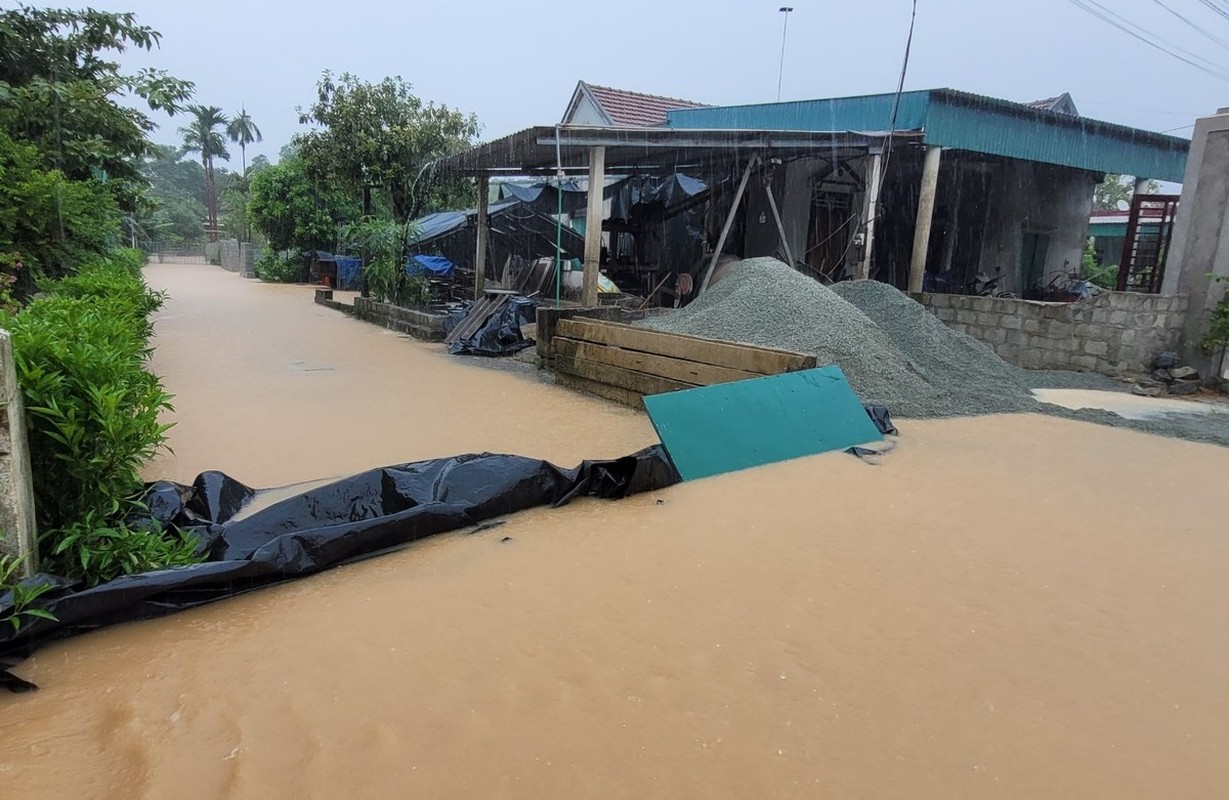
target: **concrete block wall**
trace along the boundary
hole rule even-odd
[[[439,341],[445,338],[443,326],[445,315],[430,313],[379,302],[369,298],[355,297],[353,307],[355,317],[417,338],[430,341]],[[321,293],[317,291],[317,302],[324,304]],[[332,300],[331,291],[325,299]]]
[[[254,261],[260,257],[263,248],[256,247],[246,242],[240,242],[234,239],[217,241],[219,264],[226,270],[239,273],[244,277],[254,277]]]
[[[989,345],[1002,359],[1023,368],[1088,371],[1118,377],[1147,373],[1157,351],[1177,349],[1187,310],[1187,299],[1182,296],[1168,296],[1121,292],[1107,292],[1077,303],[1049,303],[1012,299],[924,293],[915,297],[944,323]]]

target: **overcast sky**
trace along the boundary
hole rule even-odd
[[[207,4],[167,0],[100,0],[95,7],[130,11],[164,35],[161,51],[122,56],[126,67],[154,65],[197,83],[197,101],[233,112],[244,104],[264,133],[265,141],[248,151],[273,157],[299,128],[294,107],[310,103],[321,70],[349,71],[369,80],[397,74],[412,82],[421,97],[478,114],[487,140],[536,124],[554,124],[561,116],[577,80],[723,105],[775,100],[783,18],[779,0],[623,0],[619,3],[462,0],[301,0],[276,4],[267,0],[214,0]],[[1160,131],[1176,129],[1229,103],[1229,84],[1151,48],[1065,0],[920,0],[906,89],[949,87],[1025,102],[1070,91],[1083,115]],[[815,98],[894,91],[908,27],[909,0],[790,0],[795,10],[789,17],[782,99]],[[1229,70],[1229,31],[1229,22],[1196,0],[1101,0],[1103,4],[1158,37]],[[178,121],[163,119],[159,140],[175,144]],[[1203,35],[1166,10],[1176,11],[1204,28]]]

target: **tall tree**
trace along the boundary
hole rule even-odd
[[[298,249],[303,250],[332,249],[336,244],[338,226],[359,219],[360,209],[355,196],[336,187],[318,187],[308,178],[302,158],[284,148],[280,162],[255,171],[251,179],[250,196],[247,209],[249,217],[274,250]]]
[[[0,193],[0,268],[19,257],[28,268],[23,273],[31,289],[30,275],[55,277],[70,272],[85,258],[106,248],[118,233],[119,212],[137,212],[149,180],[140,170],[141,160],[152,152],[148,134],[157,127],[146,111],[174,113],[192,96],[193,84],[152,68],[125,74],[114,56],[129,49],[150,50],[159,45],[160,33],[138,23],[132,13],[17,7],[0,9]]]
[[[301,124],[316,126],[314,130],[296,136],[294,142],[312,180],[322,185],[343,186],[354,193],[367,186],[383,189],[396,219],[409,220],[425,210],[436,210],[470,202],[471,182],[454,179],[443,180],[421,171],[429,161],[471,147],[480,131],[476,116],[421,100],[413,94],[411,85],[399,77],[388,77],[377,83],[367,83],[348,73],[335,80],[331,73],[325,72],[318,83],[317,101],[307,109],[299,109]]]
[[[229,138],[240,146],[242,159],[242,175],[246,176],[247,171],[246,156],[246,145],[261,142],[263,137],[260,130],[253,121],[245,108],[241,107],[241,111],[232,117],[227,126],[227,134]]]
[[[191,105],[187,109],[194,117],[187,126],[180,128],[180,132],[183,137],[183,148],[185,152],[199,154],[205,172],[206,204],[208,211],[209,241],[216,241],[218,228],[218,207],[214,168],[214,159],[230,160],[223,133],[229,121],[218,106]]]
[[[1105,210],[1119,210],[1119,204],[1123,202],[1129,205],[1134,192],[1134,179],[1129,176],[1114,174],[1106,174],[1101,184],[1095,186],[1093,208]],[[1147,188],[1147,193],[1156,193],[1161,186],[1156,181],[1149,181]]]

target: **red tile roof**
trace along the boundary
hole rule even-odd
[[[708,105],[686,100],[629,91],[594,85],[585,83],[585,87],[615,125],[634,127],[651,127],[663,125],[668,111],[687,108],[704,108]]]

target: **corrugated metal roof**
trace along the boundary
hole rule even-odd
[[[896,114],[895,131],[922,130],[927,144],[1101,172],[1112,172],[1177,182],[1183,179],[1189,141],[1184,139],[1050,110],[1041,107],[948,89],[902,92]],[[895,94],[865,96],[674,111],[668,113],[669,126],[679,128],[850,131],[890,130]]]
[[[581,82],[581,87],[586,90],[609,118],[613,125],[635,127],[652,127],[664,125],[669,111],[683,109],[706,108],[705,104],[681,99],[635,92],[590,84]]]

